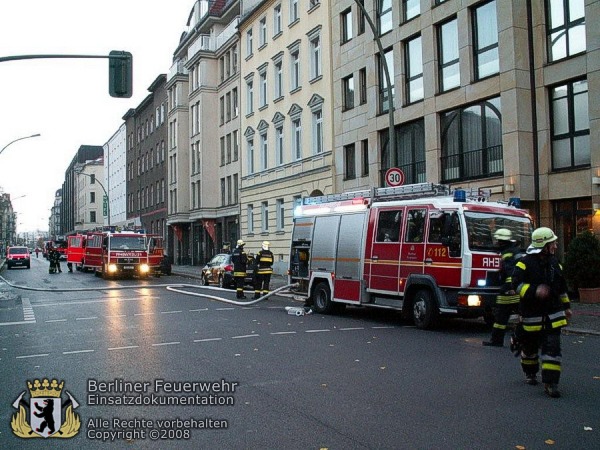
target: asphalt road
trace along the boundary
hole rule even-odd
[[[31,268],[1,272],[12,283],[47,289],[43,292],[12,289],[3,284],[0,311],[0,448],[5,449],[39,448],[318,449],[511,449],[520,446],[527,449],[591,449],[600,447],[600,338],[596,336],[563,336],[564,369],[560,400],[545,397],[541,386],[525,386],[517,360],[507,349],[481,347],[481,343],[490,333],[481,321],[458,320],[444,322],[438,330],[428,333],[402,323],[397,313],[351,307],[341,316],[308,315],[299,317],[288,315],[284,308],[294,303],[282,296],[245,308],[206,298],[187,295],[148,285],[192,283],[189,279],[174,277],[108,281],[78,272],[48,275],[46,261],[33,259]],[[70,439],[16,438],[10,425],[17,412],[12,405],[22,391],[29,404],[27,381],[46,378],[64,381],[61,399],[65,404],[68,390],[80,406],[74,410],[82,422],[78,433]],[[210,405],[97,405],[110,398],[114,402],[193,401]],[[234,299],[234,292],[190,286],[189,291]],[[58,288],[92,290],[80,292],[52,292]],[[168,387],[187,389],[187,393],[169,393]],[[119,286],[133,289],[107,290]]]

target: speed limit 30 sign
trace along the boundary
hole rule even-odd
[[[391,168],[386,171],[385,175],[385,179],[386,185],[390,187],[394,187],[403,185],[405,181],[405,177],[403,171],[398,168]]]

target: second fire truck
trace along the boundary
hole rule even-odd
[[[505,202],[489,202],[481,191],[469,196],[465,189],[452,191],[446,186],[424,183],[391,188],[376,188],[364,191],[306,198],[295,208],[289,271],[290,282],[299,284],[297,291],[316,312],[329,313],[348,305],[362,305],[400,310],[405,318],[411,318],[418,328],[432,328],[441,315],[472,318],[484,316],[489,321],[499,285],[500,254],[493,238],[496,229],[505,228],[510,230],[519,247],[524,251],[529,243],[531,232],[531,219],[528,212]]]

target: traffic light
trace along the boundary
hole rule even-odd
[[[132,57],[131,53],[124,51],[111,51],[109,54],[109,92],[112,97],[125,98],[130,98],[132,95]]]

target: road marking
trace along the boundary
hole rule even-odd
[[[230,307],[226,307],[222,308],[217,308],[214,310],[220,311],[224,311],[233,310],[236,308]]]
[[[175,342],[158,343],[152,344],[152,346],[158,346],[175,345],[180,344],[180,342],[178,341],[173,341]]]
[[[153,312],[150,312],[146,313],[134,313],[134,316],[152,315],[156,313]]]
[[[103,316],[106,318],[112,318],[125,317],[128,315],[124,314],[121,314],[117,315],[113,315]]]
[[[24,317],[24,321],[27,322],[35,323],[36,321],[32,307],[29,298],[22,298],[23,313]]]
[[[54,319],[50,320],[47,320],[44,322],[49,323],[61,322],[65,322],[68,320],[66,319]]]
[[[34,324],[37,322],[33,321],[21,321],[17,322],[8,322],[0,323],[0,326],[11,325],[15,325],[30,324]]]
[[[95,351],[93,349],[89,349],[87,350],[82,350],[72,351],[68,351],[62,352],[64,355],[69,354],[88,353],[93,352]]]
[[[195,342],[205,342],[216,341],[220,341],[223,339],[221,338],[208,338],[206,339],[199,339],[192,341]]]
[[[109,351],[116,350],[131,349],[135,348],[139,348],[139,346],[137,345],[132,345],[130,346],[126,346],[118,347],[108,348]]]
[[[47,354],[43,354],[27,355],[18,356],[15,358],[20,359],[29,358],[42,357],[49,356],[48,352]]]
[[[77,318],[74,320],[93,320],[99,318],[96,316],[92,316],[88,317]]]
[[[374,326],[370,328],[374,329],[394,329],[397,327],[391,326]]]
[[[364,327],[352,327],[350,328],[339,328],[340,331],[349,331],[360,330],[364,330]]]
[[[258,337],[261,335],[257,334],[251,334],[249,335],[233,336],[230,338],[235,339],[241,339],[254,337]]]
[[[281,335],[294,334],[298,333],[295,331],[287,331],[283,332],[272,332],[269,334],[274,335]]]
[[[32,306],[35,308],[43,307],[64,306],[69,306],[79,304],[102,303],[112,302],[136,301],[142,300],[142,298],[128,298],[118,299],[110,298],[108,299],[87,300],[83,301],[71,301],[50,303],[36,304]],[[159,298],[157,297],[144,297],[143,300]]]
[[[161,311],[161,314],[169,314],[180,313],[183,311],[181,310],[176,310],[174,311]]]
[[[305,330],[306,333],[316,333],[325,332],[329,332],[332,330],[326,329],[323,329],[319,330]]]
[[[208,308],[203,308],[199,309],[194,309],[188,311],[190,312],[195,312],[204,311],[208,311]]]

